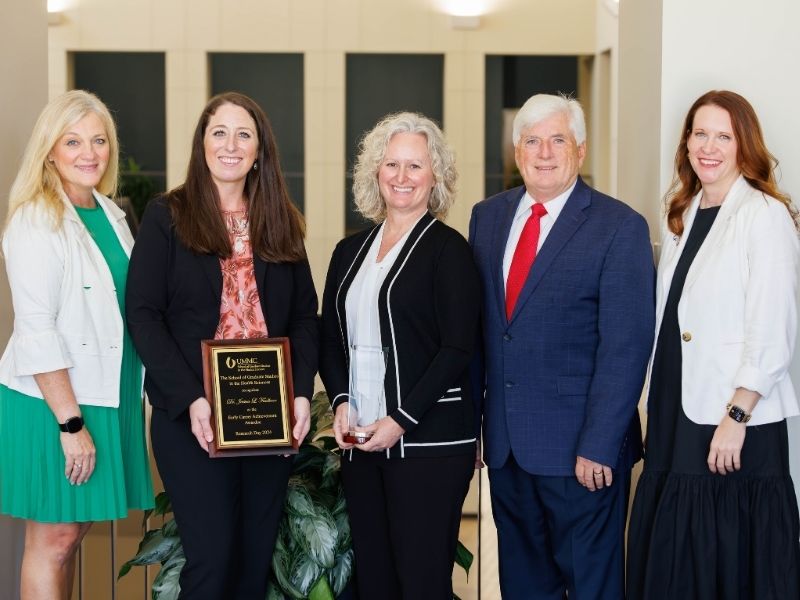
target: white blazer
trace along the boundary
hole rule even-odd
[[[123,335],[123,318],[120,313],[111,273],[100,251],[69,200],[64,196],[65,209],[61,228],[54,227],[52,217],[37,203],[26,203],[15,212],[4,234],[2,242],[14,310],[14,325],[12,335],[0,361],[0,382],[9,388],[34,397],[43,397],[32,375],[67,368],[71,384],[79,404],[109,407],[118,407]],[[133,239],[126,223],[124,213],[109,199],[94,191],[94,197],[107,216],[125,252],[130,255]]]
[[[740,176],[729,191],[707,236],[688,272],[678,307],[682,354],[682,407],[688,418],[698,424],[718,425],[726,412],[725,408],[738,386],[761,394],[749,425],[772,423],[800,413],[798,402],[788,371],[795,345],[797,326],[797,287],[800,244],[792,219],[782,203],[754,189]],[[656,336],[659,332],[674,271],[683,250],[700,202],[699,194],[693,198],[684,218],[684,234],[676,237],[662,222],[662,245],[658,271],[656,297]]]

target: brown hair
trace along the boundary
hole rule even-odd
[[[268,119],[256,102],[241,93],[228,92],[212,97],[202,112],[193,136],[191,154],[185,183],[167,194],[177,236],[183,244],[195,252],[229,258],[232,253],[231,243],[220,212],[219,197],[205,158],[204,137],[210,119],[222,104],[232,104],[245,109],[256,124],[258,147],[255,170],[251,169],[247,174],[244,191],[248,204],[250,238],[253,254],[269,262],[295,262],[307,258],[303,242],[305,230],[303,217],[290,200],[280,166],[276,142]]]
[[[768,150],[764,141],[761,127],[753,107],[746,99],[737,93],[725,90],[712,90],[699,97],[690,108],[685,120],[675,159],[675,178],[667,195],[667,223],[670,230],[677,235],[681,235],[684,229],[683,216],[692,199],[701,190],[701,184],[689,161],[687,142],[692,130],[695,114],[702,107],[708,105],[717,106],[730,114],[734,137],[737,143],[737,165],[742,175],[751,186],[765,194],[774,198],[784,204],[797,225],[797,212],[793,205],[789,196],[778,189],[774,173],[778,162]]]

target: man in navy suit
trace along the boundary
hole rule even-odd
[[[641,456],[641,433],[637,409],[654,334],[654,268],[647,224],[641,216],[626,205],[587,186],[578,175],[586,153],[584,115],[578,101],[540,93],[527,100],[512,124],[515,159],[525,185],[490,197],[474,206],[470,226],[470,239],[483,282],[483,352],[473,368],[474,397],[483,399],[484,459],[489,468],[493,512],[498,531],[501,590],[504,600],[562,600],[567,592],[570,600],[624,598],[624,536],[631,467]]]

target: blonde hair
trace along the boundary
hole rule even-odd
[[[96,188],[98,192],[110,197],[116,193],[119,163],[119,147],[114,121],[108,109],[97,96],[82,90],[73,90],[59,96],[48,103],[37,120],[23,156],[21,165],[10,191],[6,225],[16,210],[27,203],[39,203],[52,218],[54,227],[59,228],[65,207],[62,200],[63,186],[55,165],[48,160],[48,156],[58,141],[69,128],[90,113],[96,114],[104,126],[109,148],[109,158],[106,170]]]
[[[426,138],[435,183],[428,201],[428,209],[437,219],[444,219],[455,198],[455,186],[457,177],[454,155],[444,138],[442,131],[433,121],[418,113],[401,112],[386,116],[370,131],[362,138],[353,176],[353,191],[356,208],[363,217],[377,223],[383,221],[386,216],[386,204],[380,193],[377,175],[390,140],[395,134],[402,133],[423,134]]]

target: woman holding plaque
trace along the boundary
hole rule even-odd
[[[438,126],[420,114],[400,113],[387,117],[363,138],[355,170],[353,188],[357,209],[376,226],[342,240],[335,248],[328,271],[323,301],[321,375],[335,411],[334,432],[343,450],[342,472],[355,552],[357,588],[361,598],[440,600],[452,598],[451,577],[462,508],[476,461],[476,425],[468,378],[468,367],[476,340],[479,317],[479,280],[470,247],[461,235],[441,221],[453,202],[456,176],[453,157]]]
[[[800,598],[800,525],[794,488],[790,474],[786,418],[799,414],[798,400],[788,372],[794,350],[797,324],[796,297],[800,256],[796,210],[787,195],[778,190],[774,170],[776,162],[767,150],[755,110],[744,97],[729,91],[709,91],[694,102],[685,119],[675,160],[676,178],[665,205],[657,286],[657,337],[651,366],[645,461],[633,504],[628,539],[627,597],[634,600],[698,599],[750,600]]]
[[[136,345],[148,370],[145,385],[152,408],[151,435],[156,462],[172,504],[187,561],[180,576],[181,598],[227,598],[264,600],[272,555],[292,460],[280,455],[210,458],[207,451],[214,438],[210,420],[211,409],[204,390],[201,340],[215,340],[288,337],[291,345],[291,360],[295,397],[293,438],[303,440],[309,428],[309,403],[318,358],[317,300],[303,242],[303,218],[290,201],[279,164],[276,143],[267,117],[253,100],[236,92],[214,96],[204,109],[195,130],[185,183],[148,204],[131,259],[128,283],[128,322]]]
[[[41,111],[9,195],[9,208],[2,246],[14,310],[14,329],[0,363],[0,512],[25,520],[26,529],[21,574],[21,598],[69,598],[72,591],[77,550],[94,521],[126,518],[129,509],[149,509],[154,501],[145,436],[142,399],[142,367],[123,321],[126,272],[133,240],[122,212],[109,197],[116,191],[119,147],[114,123],[107,107],[94,95],[76,89],[54,99]]]

